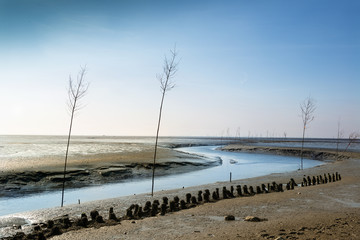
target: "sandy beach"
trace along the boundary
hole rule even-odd
[[[299,186],[305,176],[317,176],[337,172],[341,174],[341,181],[330,182],[326,184],[318,184],[306,187],[296,186],[294,190],[284,190],[284,192],[274,192],[227,199],[200,204],[196,207],[178,211],[141,219],[122,220],[119,224],[114,225],[109,223],[67,232],[51,239],[360,239],[360,197],[359,188],[360,177],[358,173],[360,169],[360,158],[359,153],[348,153],[340,159],[314,168],[279,174],[273,174],[265,176],[229,182],[217,183],[182,189],[158,192],[152,197],[147,194],[91,202],[78,205],[67,206],[63,208],[46,209],[28,213],[28,215],[43,222],[67,214],[70,219],[77,219],[83,212],[89,216],[90,212],[95,209],[107,220],[109,213],[109,208],[113,206],[116,216],[121,217],[126,214],[126,210],[132,204],[138,204],[144,206],[146,201],[161,200],[165,196],[172,200],[176,195],[181,199],[185,199],[187,193],[197,196],[198,191],[208,189],[212,192],[217,188],[223,189],[224,185],[227,189],[239,185],[256,186],[273,182],[286,184],[292,177]],[[254,216],[265,221],[255,222],[250,222],[243,220],[248,216]],[[235,217],[235,221],[225,221],[224,217],[231,214]],[[243,146],[232,146],[232,151],[244,151]],[[21,217],[27,217],[25,212]]]

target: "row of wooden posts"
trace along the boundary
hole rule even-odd
[[[170,212],[174,212],[194,207],[200,204],[211,202],[215,202],[222,199],[228,199],[238,197],[245,197],[253,196],[257,194],[261,194],[275,192],[284,192],[283,184],[278,184],[275,182],[264,184],[254,187],[252,186],[242,185],[230,186],[229,190],[225,185],[220,192],[220,188],[217,188],[212,192],[208,189],[198,191],[195,195],[188,193],[185,195],[185,199],[180,200],[179,196],[176,196],[171,200],[166,196],[162,198],[162,204],[159,200],[147,201],[143,207],[138,204],[133,204],[128,208],[126,210],[125,216],[118,218],[115,214],[112,206],[109,210],[108,220],[105,220],[96,209],[90,212],[90,220],[85,213],[81,213],[81,217],[73,221],[66,215],[60,218],[54,220],[50,220],[45,223],[35,226],[32,233],[33,239],[45,240],[48,237],[61,234],[72,229],[76,229],[89,227],[98,225],[112,225],[117,224],[122,220],[133,220],[160,215],[164,215]],[[301,186],[308,186],[329,183],[341,180],[341,175],[337,172],[332,174],[326,174],[312,177],[308,176],[304,176]],[[292,190],[298,186],[294,179],[292,177],[289,182],[285,185],[286,190]],[[19,233],[12,238],[7,239],[29,239],[29,235],[27,236],[23,233]]]

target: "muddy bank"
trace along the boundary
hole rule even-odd
[[[78,161],[73,161],[67,170],[65,180],[67,189],[78,188],[109,183],[116,183],[132,179],[148,178],[152,176],[152,161],[149,154],[140,151],[137,155],[133,154],[127,161],[120,157],[117,162],[112,153],[111,157],[107,156],[98,156],[99,160],[95,161],[89,157],[91,161],[86,164],[83,161],[80,165]],[[40,167],[35,170],[30,168],[16,169],[0,173],[0,197],[15,197],[47,191],[53,191],[62,188],[62,184],[64,176],[62,167],[59,165],[54,166]],[[156,171],[156,176],[160,176],[183,173],[202,169],[222,164],[219,162],[213,161],[209,161],[200,157],[167,149],[163,149],[160,153],[160,158],[155,165]]]
[[[301,148],[289,147],[277,147],[255,146],[239,144],[230,144],[219,149],[223,151],[238,152],[242,152],[262,154],[273,154],[287,156],[300,156],[301,152]],[[337,151],[333,149],[305,148],[303,150],[303,157],[309,159],[323,161],[330,161],[341,160],[351,158],[360,158],[360,152],[351,152]]]
[[[37,211],[15,215],[24,219],[30,219],[27,215],[38,220],[36,224],[16,231],[20,232],[34,229],[35,236],[42,234],[49,236],[52,228],[47,220],[53,219],[63,234],[52,239],[111,239],[115,238],[124,239],[205,239],[210,237],[216,239],[282,239],[332,239],[358,239],[360,233],[357,227],[359,220],[359,192],[355,190],[360,186],[358,173],[360,165],[359,159],[346,159],[310,169],[280,174],[273,174],[255,178],[219,183],[155,193],[154,197],[145,194],[120,198],[104,200],[83,204]],[[316,183],[306,187],[300,187],[304,176],[317,176],[336,172],[341,173],[341,179],[337,177],[326,183]],[[140,217],[135,214],[136,204],[142,207],[142,213],[151,214]],[[103,218],[94,221],[91,216],[92,210],[96,210]],[[161,206],[164,201],[164,196],[168,198],[164,217],[161,213]],[[252,222],[244,221],[249,216],[254,216],[265,221]],[[88,221],[87,227],[81,226],[82,213],[86,214]],[[109,211],[111,207],[115,216],[121,220],[121,224],[114,219],[110,219],[111,215]],[[291,183],[291,177],[298,184],[287,189],[287,183]],[[266,184],[266,191],[257,192],[257,187]],[[220,192],[220,199],[214,199],[214,192],[218,191],[216,187]],[[207,204],[206,189],[212,194]],[[231,215],[235,218],[231,221],[227,221],[224,217]],[[147,201],[151,202],[151,209],[145,210]],[[277,187],[270,187],[283,183],[283,191]],[[153,208],[157,209],[154,216],[150,218]],[[241,185],[242,192],[239,196],[238,185]],[[227,191],[226,198],[223,190],[224,186]],[[250,186],[254,189],[256,193],[251,193]],[[201,201],[199,191],[203,191]],[[247,184],[248,193],[244,190]],[[171,205],[176,208],[171,211]],[[156,203],[157,199],[161,205]]]

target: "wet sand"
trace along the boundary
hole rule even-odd
[[[310,169],[280,174],[272,174],[266,176],[223,183],[217,183],[183,189],[158,192],[152,197],[146,194],[91,202],[83,204],[37,211],[18,215],[25,218],[43,221],[66,214],[72,219],[79,217],[81,213],[88,213],[95,208],[106,219],[108,215],[109,208],[113,206],[116,216],[124,216],[127,208],[132,204],[144,205],[146,201],[161,200],[164,195],[170,199],[176,196],[184,200],[187,192],[196,196],[199,190],[209,189],[211,192],[218,188],[240,185],[256,186],[273,182],[286,183],[292,178],[299,184],[305,176],[315,176],[337,172],[341,174],[342,180],[325,184],[305,187],[297,187],[293,190],[243,197],[231,198],[209,203],[202,204],[194,208],[138,220],[122,220],[120,224],[113,226],[93,227],[67,232],[51,239],[360,239],[360,194],[358,190],[360,186],[360,158],[359,153],[348,153],[338,161],[333,162]],[[267,220],[259,222],[248,222],[243,220],[247,216],[254,216]],[[235,216],[235,221],[225,221],[223,217],[229,214]]]
[[[114,154],[82,155],[69,157],[66,175],[66,188],[68,189],[119,182],[131,179],[149,178],[152,174],[153,156],[153,150],[149,148],[142,151],[132,152],[125,152]],[[63,173],[64,161],[63,157],[52,156],[51,161],[45,158],[27,159],[24,164],[10,167],[5,171],[0,172],[0,197],[15,197],[47,191],[53,191],[61,188],[64,177]],[[183,173],[213,166],[216,163],[207,161],[197,161],[200,157],[176,151],[169,148],[159,148],[156,163],[156,176],[161,176],[171,174]]]

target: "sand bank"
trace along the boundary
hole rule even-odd
[[[105,154],[73,156],[69,158],[66,176],[66,188],[68,189],[119,182],[131,179],[149,178],[152,175],[153,153],[149,148],[145,150],[137,152],[124,152],[116,154]],[[60,189],[64,178],[63,171],[64,158],[48,161],[45,159],[39,159],[36,161],[24,161],[24,164],[0,173],[0,197],[15,197],[47,191],[52,191]],[[157,160],[155,165],[156,169],[156,176],[188,172],[213,166],[218,164],[210,161],[198,161],[201,157],[180,152],[167,148],[159,148]],[[36,164],[30,166],[28,162],[36,162]],[[44,164],[44,162],[51,162],[51,164]]]
[[[127,208],[132,204],[144,205],[146,201],[161,200],[165,195],[171,200],[175,195],[184,200],[187,193],[197,196],[199,190],[209,189],[211,192],[218,188],[242,185],[255,186],[272,182],[285,183],[292,177],[299,184],[305,175],[310,176],[316,176],[328,173],[339,172],[342,177],[341,181],[306,187],[297,187],[293,190],[276,193],[260,194],[250,197],[240,197],[202,204],[197,207],[161,216],[152,217],[139,220],[123,220],[120,225],[81,229],[76,231],[70,231],[52,239],[208,239],[282,239],[347,239],[359,239],[360,235],[359,225],[360,221],[360,194],[358,190],[360,185],[360,177],[358,173],[360,169],[360,159],[342,159],[342,160],[305,170],[234,181],[230,183],[218,183],[170,191],[156,192],[154,198],[147,194],[92,202],[84,204],[44,210],[18,215],[30,219],[45,220],[69,214],[70,219],[78,217],[84,212],[89,215],[90,211],[96,209],[106,219],[111,206],[117,216],[124,216]],[[247,222],[243,219],[249,215],[255,216],[268,220],[260,222]],[[225,221],[223,217],[230,214],[235,217],[235,221]]]

